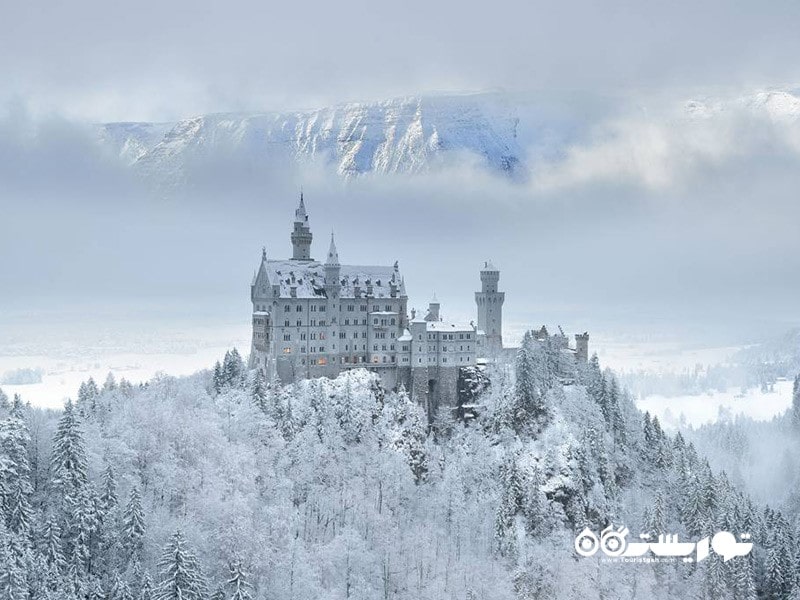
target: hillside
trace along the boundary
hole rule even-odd
[[[92,381],[81,386],[77,403],[56,414],[4,400],[2,428],[2,547],[0,565],[2,593],[8,598],[214,599],[413,598],[672,598],[703,589],[710,598],[754,597],[755,592],[789,594],[796,588],[794,554],[781,554],[786,564],[773,565],[794,533],[780,513],[763,512],[703,460],[680,436],[668,437],[655,420],[640,414],[609,372],[601,372],[595,360],[585,369],[527,335],[512,378],[504,368],[489,372],[490,387],[478,399],[478,419],[467,427],[443,417],[429,434],[423,412],[402,393],[383,391],[374,376],[362,370],[281,388],[247,372],[235,354],[229,354],[221,367],[184,378],[161,376],[140,387],[108,380],[101,390]],[[633,564],[578,557],[573,548],[575,533],[587,526],[598,532],[611,523],[628,525],[632,532],[677,533],[685,540],[720,529],[748,528],[757,544],[751,555],[725,562],[713,554],[701,564]]]

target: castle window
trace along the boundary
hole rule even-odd
[[[283,341],[291,341],[291,335],[289,334],[284,334],[283,337]]]
[[[376,343],[373,347],[373,351],[378,351],[378,346]]]
[[[366,312],[367,310],[367,305],[360,305],[360,307],[359,307],[361,312]]]
[[[444,358],[443,357],[442,362],[445,363],[447,362],[447,358]]]
[[[347,306],[348,313],[349,312],[353,312],[354,310],[354,305],[351,304]]]
[[[420,358],[418,359],[419,363],[422,363],[422,358]]]
[[[326,325],[326,321],[324,319],[319,321],[319,326],[324,326]]]
[[[316,319],[310,319],[310,326],[316,326]]]
[[[324,332],[320,332],[319,337],[320,340],[325,340],[326,338],[326,334]]]
[[[373,319],[373,325],[378,325],[378,319],[377,318]]]
[[[395,345],[393,344],[390,345],[390,350],[393,351],[395,350]]]
[[[391,305],[386,305],[385,307],[385,311],[389,312],[389,311],[393,310],[392,309]]]
[[[306,347],[301,345],[300,350],[301,353],[305,353],[306,351]]]
[[[354,332],[353,334],[353,338],[356,339],[358,338],[358,332]]]
[[[301,333],[300,335],[300,339],[302,340],[306,340],[306,333]]]
[[[298,319],[296,322],[296,326],[300,327],[301,325],[302,327],[302,320]]]
[[[302,312],[303,308],[302,309],[302,305],[298,304],[296,307],[296,312]]]
[[[367,320],[366,318],[362,320],[362,325],[367,325]]]
[[[284,347],[283,349],[283,353],[286,354],[291,354],[292,350],[291,347]]]
[[[325,351],[325,347],[324,346],[320,346],[319,348],[319,352],[323,352]]]
[[[289,327],[290,326],[290,322],[287,318],[284,322],[284,326],[287,327]]]
[[[327,306],[324,305],[320,306],[319,310],[321,311],[319,312],[326,312],[326,307]]]
[[[390,323],[391,325],[395,325],[396,324],[396,320],[395,318],[391,318]]]
[[[327,364],[327,359],[324,357],[322,357],[316,362],[320,365],[324,365],[323,366]]]
[[[317,310],[317,306],[313,304],[310,307],[310,311],[312,312],[316,312]]]
[[[285,309],[284,307],[285,312],[290,312],[290,305],[285,305]]]
[[[377,305],[373,305],[373,312],[378,312],[379,310],[379,306]]]
[[[339,339],[345,339],[346,337],[346,333],[344,332],[340,332],[339,335]]]

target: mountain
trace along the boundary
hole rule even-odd
[[[279,160],[320,160],[333,165],[340,175],[351,176],[372,173],[420,173],[456,155],[469,155],[491,170],[513,174],[519,171],[523,158],[517,134],[518,119],[515,108],[496,93],[452,96],[411,97],[372,103],[354,103],[307,111],[204,115],[169,124],[130,123],[110,123],[100,126],[100,142],[144,175],[181,182],[196,163],[244,156],[257,165]]]
[[[556,163],[579,147],[609,144],[631,133],[623,124],[630,121],[641,127],[641,114],[652,124],[671,130],[679,126],[691,131],[701,122],[712,123],[734,117],[773,123],[793,129],[800,116],[800,95],[796,89],[771,89],[729,95],[699,96],[647,107],[626,97],[591,97],[579,94],[519,94],[489,93],[413,96],[369,103],[351,103],[304,111],[270,112],[202,115],[171,123],[110,123],[99,125],[99,143],[146,179],[158,184],[178,185],[204,178],[225,182],[227,176],[262,172],[311,161],[330,166],[343,178],[371,174],[410,174],[427,172],[458,161],[520,180],[535,172],[538,165]]]

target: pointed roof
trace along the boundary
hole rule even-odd
[[[331,240],[327,258],[325,265],[340,265],[337,248],[336,247],[334,238],[334,234],[332,231],[331,236]]]
[[[437,297],[435,291],[430,302],[430,304],[439,304],[439,301]]]
[[[295,212],[295,222],[304,224],[308,222],[308,217],[305,206],[304,201],[303,193],[301,189],[299,205]]]

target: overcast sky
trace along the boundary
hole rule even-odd
[[[313,107],[342,100],[362,100],[434,90],[524,90],[559,89],[661,93],[700,87],[786,84],[799,81],[800,3],[790,0],[563,1],[503,0],[490,3],[418,0],[378,2],[364,0],[279,2],[186,0],[125,3],[103,1],[49,2],[35,1],[0,3],[0,100],[23,102],[37,112],[51,112],[93,120],[168,120],[202,112]]]

